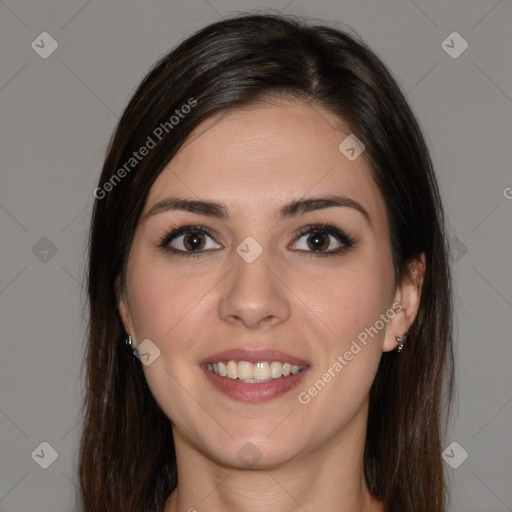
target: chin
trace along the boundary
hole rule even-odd
[[[234,438],[228,443],[225,443],[222,450],[218,450],[218,445],[213,448],[210,452],[210,457],[224,466],[242,469],[269,469],[280,466],[289,462],[297,455],[298,451],[297,447],[288,446],[280,439],[276,439],[271,442],[267,439],[262,439],[250,438],[246,437]],[[288,436],[288,443],[290,439]]]

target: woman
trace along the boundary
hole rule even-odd
[[[425,142],[413,114],[388,70],[365,44],[344,32],[282,16],[245,15],[215,23],[194,34],[158,62],[134,93],[113,136],[98,186],[90,236],[89,283],[90,319],[84,425],[80,454],[81,493],[85,511],[296,511],[445,511],[446,489],[442,459],[442,415],[453,390],[451,286],[440,196]]]

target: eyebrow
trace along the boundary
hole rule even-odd
[[[284,205],[278,213],[279,220],[284,220],[310,212],[335,207],[346,207],[354,209],[363,215],[371,227],[372,225],[370,217],[366,209],[358,202],[352,199],[338,195],[331,195],[323,197],[316,197],[306,199],[294,200]],[[146,215],[145,218],[161,213],[169,211],[184,211],[195,213],[225,220],[229,218],[228,209],[224,204],[212,201],[204,200],[195,200],[177,197],[169,197],[153,205]]]

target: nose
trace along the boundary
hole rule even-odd
[[[268,260],[266,250],[252,263],[248,263],[235,252],[233,256],[234,262],[234,268],[226,277],[219,303],[219,315],[225,321],[243,326],[250,329],[255,329],[264,327],[269,328],[287,320],[290,315],[289,291],[278,273],[277,269],[271,268]]]

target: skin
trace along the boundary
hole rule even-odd
[[[119,308],[127,332],[131,335],[135,346],[147,337],[160,349],[160,356],[143,369],[153,395],[173,425],[179,477],[178,487],[168,498],[165,511],[310,512],[332,510],[340,512],[383,511],[383,504],[371,498],[362,472],[369,392],[383,352],[397,348],[396,337],[406,333],[417,313],[424,270],[424,256],[410,262],[411,276],[395,284],[385,204],[363,156],[351,163],[337,148],[349,133],[332,113],[302,103],[283,100],[227,112],[198,127],[152,186],[132,244],[127,267],[126,294],[118,284]],[[309,374],[297,388],[273,400],[258,404],[236,401],[216,390],[199,367],[199,361],[216,351],[237,348],[278,349],[310,361]],[[306,406],[296,396],[317,381],[363,331],[374,324],[396,302],[403,307]],[[172,227],[200,224],[214,232],[214,240],[204,234],[205,251],[199,258],[174,256],[157,245]],[[319,222],[333,225],[358,240],[356,245],[340,255],[318,257],[307,243],[312,234],[296,235],[301,228]],[[336,193],[358,201],[368,213],[370,222],[353,207],[333,207],[278,221],[275,213],[290,200],[323,196]],[[154,204],[173,195],[225,203],[230,216],[224,220],[184,211],[168,211],[145,217]],[[263,253],[249,265],[234,249],[249,235],[261,245]],[[249,442],[256,446],[261,458],[248,469],[236,454]],[[176,249],[187,250],[183,235],[171,242]],[[329,252],[342,244],[326,234]]]

